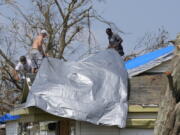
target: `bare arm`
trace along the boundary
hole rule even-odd
[[[43,48],[43,38],[40,38],[39,41],[39,47],[38,47],[40,52],[41,52],[43,56],[46,56],[44,51]]]
[[[41,44],[40,49],[39,47],[41,54],[42,52],[43,57],[46,56],[46,55],[43,49],[42,45]]]
[[[20,80],[19,76],[16,70],[13,70],[13,77],[16,81]]]

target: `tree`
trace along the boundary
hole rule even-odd
[[[64,53],[66,48],[71,45],[72,47],[73,42],[78,40],[81,38],[87,38],[82,35],[88,35],[87,41],[90,45],[93,39],[91,35],[91,22],[95,20],[101,21],[101,22],[105,23],[110,26],[116,26],[112,23],[107,21],[97,14],[97,13],[93,7],[93,3],[92,0],[49,0],[45,1],[41,0],[28,0],[33,5],[28,9],[24,9],[19,2],[15,0],[12,2],[7,1],[7,6],[11,8],[15,13],[16,17],[12,18],[8,18],[10,22],[11,26],[11,32],[15,34],[17,40],[27,48],[32,44],[34,37],[40,29],[45,29],[48,31],[49,35],[48,41],[46,43],[46,52],[51,56],[59,58],[64,58]]]
[[[172,74],[171,72],[167,72],[167,75],[169,83],[167,84],[167,88],[165,92],[164,98],[162,100],[159,109],[160,107],[159,113],[158,111],[158,116],[155,127],[154,132],[155,135],[180,135],[180,54],[180,48],[177,46],[176,47],[176,51],[175,56],[173,59],[174,63],[172,69]],[[175,41],[179,40],[178,42],[180,42],[180,39],[178,39]],[[180,44],[176,44],[176,41],[174,45],[178,45]]]
[[[2,30],[5,30],[1,34],[2,41],[0,45],[4,47],[0,51],[0,55],[1,69],[0,73],[2,78],[0,80],[2,84],[0,89],[2,93],[9,91],[8,95],[18,95],[14,98],[10,98],[13,100],[8,100],[7,95],[3,96],[1,101],[8,101],[3,103],[12,106],[18,102],[22,89],[21,85],[13,79],[13,73],[15,60],[14,58],[16,54],[28,50],[31,46],[34,38],[41,29],[46,29],[49,35],[47,41],[45,41],[46,48],[45,50],[48,55],[54,57],[66,60],[65,59],[64,56],[66,49],[70,49],[68,47],[74,45],[73,41],[77,41],[81,38],[86,38],[82,36],[85,32],[88,36],[87,41],[90,45],[92,40],[91,31],[91,21],[98,20],[109,25],[110,26],[114,26],[114,24],[105,20],[100,16],[97,13],[94,9],[92,0],[37,0],[30,0],[25,2],[29,2],[30,7],[26,8],[23,7],[22,1],[16,0],[4,0],[1,6],[6,6],[9,10],[13,11],[12,15],[8,16],[0,11],[0,16],[4,18],[7,22],[3,24]]]
[[[4,50],[0,49],[0,84],[0,114],[4,113],[10,110],[14,105],[18,103],[21,93],[21,89],[22,89],[18,82],[15,81],[12,75],[13,67],[14,69],[14,64],[11,60],[10,56],[11,56],[13,50],[11,47],[11,42],[8,41],[9,38],[3,35],[3,32],[1,33],[2,28],[0,31],[1,38],[0,39],[0,44],[3,44],[7,46],[6,51],[4,51],[5,49],[4,47]]]
[[[130,55],[126,56],[126,60],[128,60],[138,56],[146,53],[151,52],[160,48],[167,46],[169,44],[168,41],[169,35],[168,31],[163,28],[165,27],[160,27],[162,28],[159,28],[157,32],[146,32],[143,37],[138,40],[133,50]],[[135,50],[136,52],[133,51]]]

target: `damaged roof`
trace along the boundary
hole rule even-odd
[[[171,45],[166,46],[168,47],[161,48],[152,52],[139,56],[133,59],[126,62],[125,65],[125,66],[128,71],[129,76],[131,77],[139,74],[149,70],[155,67],[156,67],[164,62],[165,62],[173,58],[173,53],[175,49],[175,47]]]

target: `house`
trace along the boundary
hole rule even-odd
[[[173,58],[173,52],[175,48],[172,46],[168,46],[138,57],[127,62],[126,63],[126,67],[129,73],[130,78],[129,81],[129,103],[127,123],[126,128],[122,129],[114,126],[95,125],[85,122],[75,120],[67,119],[50,114],[38,108],[32,107],[26,108],[22,108],[23,104],[14,110],[10,112],[12,116],[13,115],[20,115],[21,117],[20,119],[6,122],[6,135],[16,135],[20,132],[25,132],[31,135],[68,135],[66,134],[75,135],[136,135],[153,135],[153,129],[155,125],[158,111],[158,107],[160,102],[162,98],[168,82],[166,75],[162,73],[168,71],[169,71],[171,67],[171,61]],[[25,101],[28,92],[31,84],[30,80],[27,79],[24,88],[24,92],[23,101]]]

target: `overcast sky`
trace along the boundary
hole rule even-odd
[[[120,34],[124,40],[123,44],[126,55],[127,54],[134,50],[132,50],[132,49],[137,42],[141,37],[143,37],[146,32],[157,32],[158,28],[162,28],[162,27],[169,32],[170,39],[174,39],[176,36],[176,34],[180,32],[180,16],[179,18],[180,10],[180,0],[106,0],[106,2],[98,3],[95,2],[94,8],[98,11],[98,13],[106,19],[110,21],[115,23],[119,28],[120,29],[126,33],[127,34]],[[108,44],[107,36],[105,33],[106,25],[98,23],[94,23],[93,26],[94,34],[95,36],[98,40],[98,44],[99,44],[105,48]],[[1,7],[0,11],[4,10],[7,14],[11,14],[8,10],[4,8],[3,10]],[[26,7],[30,6],[26,3],[24,3],[24,6]],[[19,1],[23,1],[25,0],[21,0]]]
[[[108,20],[112,21],[113,22],[123,31],[128,34],[121,34],[121,35],[124,39],[124,44],[123,44],[126,52],[129,52],[140,37],[141,38],[147,32],[157,32],[158,28],[165,27],[163,28],[169,32],[170,39],[171,38],[175,38],[176,34],[180,32],[180,0],[106,0],[106,3],[96,4],[96,8],[99,12],[103,16]],[[107,39],[103,40],[106,38],[104,31],[106,27],[105,25],[99,25],[95,26],[95,28],[96,32],[97,31],[99,39],[102,40],[100,42],[104,44],[107,44]]]

